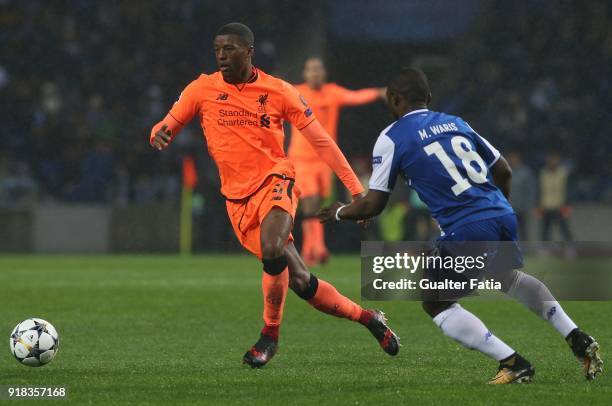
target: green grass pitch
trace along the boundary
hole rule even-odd
[[[596,381],[586,382],[567,345],[550,326],[513,302],[476,302],[464,304],[484,320],[487,326],[536,365],[536,378],[533,384],[492,387],[484,384],[495,372],[497,364],[474,351],[468,351],[442,335],[416,302],[364,303],[369,307],[383,308],[404,345],[395,359],[386,355],[363,326],[319,313],[289,291],[279,352],[270,364],[258,371],[243,367],[240,358],[257,337],[261,325],[260,264],[248,256],[202,256],[187,258],[157,256],[45,257],[4,256],[0,258],[0,330],[5,337],[5,348],[0,354],[0,385],[68,385],[70,398],[60,404],[185,404],[310,404],[395,405],[561,404],[612,404],[612,375],[605,371]],[[38,369],[19,365],[9,352],[8,337],[14,325],[27,317],[41,317],[55,324],[61,336],[60,352],[51,364]],[[602,344],[604,360],[612,344],[612,302],[566,302],[566,311]],[[314,270],[319,277],[327,280],[351,298],[359,298],[359,257],[334,257],[327,266]]]

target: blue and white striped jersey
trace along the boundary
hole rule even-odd
[[[455,227],[475,221],[500,216],[514,212],[510,204],[493,182],[489,168],[501,157],[499,151],[477,133],[461,118],[443,113],[423,109],[410,112],[383,130],[378,138],[374,148],[372,161],[373,171],[369,184],[370,189],[390,192],[393,188],[398,175],[402,176],[417,193],[422,201],[426,204],[444,232],[448,233]]]

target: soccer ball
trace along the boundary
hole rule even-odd
[[[54,326],[45,320],[38,318],[31,318],[23,321],[16,326],[10,336],[10,349],[15,358],[21,363],[28,366],[36,367],[44,365],[48,363],[54,358],[58,351],[59,347],[59,336]]]

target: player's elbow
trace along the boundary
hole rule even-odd
[[[384,209],[385,206],[383,205],[377,204],[373,204],[370,209],[369,213],[368,214],[368,218],[372,218],[377,216],[381,214]]]

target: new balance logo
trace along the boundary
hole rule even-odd
[[[220,93],[216,99],[217,100],[225,101],[228,100],[229,95],[226,93]]]

